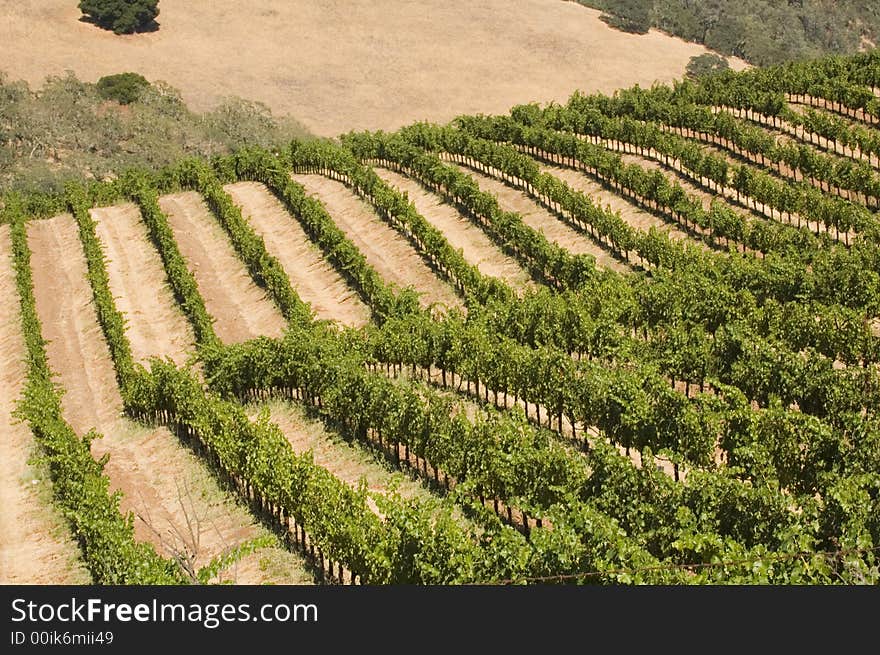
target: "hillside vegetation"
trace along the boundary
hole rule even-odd
[[[303,127],[292,118],[276,119],[265,105],[233,97],[227,98],[213,110],[197,114],[185,105],[178,90],[160,82],[150,85],[142,77],[108,76],[94,84],[82,82],[69,72],[64,76],[48,78],[40,89],[32,89],[23,81],[11,82],[0,72],[0,189],[21,188],[61,189],[64,181],[85,176],[100,179],[115,171],[135,166],[162,167],[192,154],[207,157],[247,145],[265,146],[309,134]]]
[[[724,54],[736,56],[756,65],[769,65],[832,54],[852,54],[876,43],[880,37],[880,5],[873,0],[791,0],[784,2],[772,0],[591,0],[575,0],[581,4],[603,10],[608,24],[623,30],[641,34],[654,27],[687,40],[702,44]]]
[[[421,121],[392,133],[352,131],[334,140],[300,139],[68,183],[56,193],[40,189],[5,194],[0,217],[0,291],[18,299],[19,321],[0,324],[26,372],[0,389],[6,414],[16,397],[29,430],[11,431],[2,444],[33,439],[44,455],[57,506],[76,542],[93,582],[118,584],[310,579],[318,583],[417,584],[877,584],[880,580],[880,177],[880,51],[604,94],[575,92],[566,103],[521,104],[499,115],[464,114],[445,126]],[[160,522],[201,526],[212,511],[209,533],[171,544],[154,528]],[[211,493],[183,493],[178,481],[199,479]],[[3,538],[32,539],[14,525]]]

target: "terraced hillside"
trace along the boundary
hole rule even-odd
[[[78,556],[95,583],[235,581],[346,583],[877,583],[880,540],[880,331],[880,173],[873,142],[880,119],[880,53],[727,75],[704,82],[631,89],[609,96],[574,94],[566,104],[516,106],[508,114],[463,116],[445,126],[417,123],[394,133],[348,133],[336,141],[293,142],[273,152],[251,149],[207,162],[193,159],[157,173],[127,172],[112,182],[69,184],[64,195],[7,196],[0,234],[0,290],[10,297],[16,319],[0,323],[0,352],[10,371],[0,403],[7,451],[3,497],[23,505],[35,502],[22,479],[27,441],[44,453],[56,503],[69,531],[41,544],[45,580],[71,580]],[[14,554],[41,527],[31,523],[1,544],[11,581],[38,575]],[[16,397],[27,425],[10,424]]]

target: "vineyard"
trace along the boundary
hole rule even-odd
[[[880,580],[880,53],[876,52],[595,95],[575,93],[566,104],[516,106],[507,115],[464,115],[445,126],[417,122],[394,133],[360,132],[180,163],[157,171],[131,170],[110,181],[69,183],[63,194],[11,194],[3,198],[0,232],[0,333],[3,493],[24,517],[39,500],[18,489],[34,441],[64,528],[42,536],[18,520],[2,527],[11,545],[39,544],[39,580],[53,583],[85,576],[95,584],[275,583],[368,584],[854,584]],[[16,582],[33,575],[7,556],[4,575]]]

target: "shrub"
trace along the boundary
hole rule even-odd
[[[96,86],[99,93],[102,98],[116,101],[123,105],[126,105],[137,101],[140,97],[144,89],[151,85],[146,78],[136,73],[127,72],[103,77],[99,79]]]
[[[710,53],[705,53],[691,58],[686,68],[686,73],[688,77],[695,80],[707,77],[724,71],[729,69],[729,64],[727,59],[716,54]]]

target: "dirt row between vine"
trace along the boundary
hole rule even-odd
[[[203,566],[230,548],[265,533],[245,509],[222,491],[203,464],[166,428],[147,428],[123,418],[123,407],[108,347],[99,326],[76,225],[71,215],[62,215],[49,220],[31,222],[28,236],[33,255],[32,265],[37,309],[42,324],[49,362],[65,392],[62,399],[64,416],[79,436],[96,428],[104,437],[93,441],[91,448],[94,457],[111,456],[104,470],[110,481],[110,489],[122,491],[121,512],[135,512],[135,537],[151,543],[165,556],[187,548],[195,553],[195,566]],[[278,552],[291,565],[288,579],[309,580],[299,560],[285,552]],[[251,579],[237,578],[238,582],[258,583],[264,579],[260,567],[250,566]],[[156,289],[144,287],[141,294],[156,294]],[[239,574],[247,569],[245,560],[239,564]]]
[[[523,289],[534,286],[528,273],[511,257],[503,253],[482,230],[450,204],[428,191],[416,180],[384,168],[376,167],[375,172],[387,183],[405,194],[414,204],[417,210],[426,220],[443,233],[453,248],[461,250],[466,261],[475,266],[485,275],[497,277],[517,289]]]
[[[336,320],[343,325],[359,327],[370,321],[370,309],[324,257],[319,247],[310,240],[297,219],[289,214],[282,205],[264,185],[251,182],[242,182],[228,185],[224,187],[254,230],[263,238],[268,252],[278,259],[290,279],[291,284],[301,299],[311,305],[318,319]]]
[[[548,240],[575,254],[588,254],[595,257],[597,267],[622,273],[631,272],[631,268],[618,260],[609,252],[588,237],[570,227],[537,203],[526,193],[510,187],[494,177],[486,175],[462,165],[454,165],[461,171],[472,177],[478,184],[481,190],[495,196],[502,210],[519,213],[524,223],[536,231],[542,232]]]
[[[689,235],[676,226],[649,212],[642,209],[625,198],[603,187],[600,183],[593,180],[580,171],[574,169],[551,165],[540,164],[540,170],[545,173],[550,174],[567,183],[573,190],[578,191],[591,198],[597,206],[608,209],[613,212],[619,212],[621,218],[634,228],[646,231],[653,227],[659,231],[667,233],[671,239],[680,240],[692,240]]]
[[[322,203],[336,224],[358,248],[370,265],[374,267],[384,280],[402,288],[412,286],[420,295],[420,304],[425,308],[433,303],[462,309],[463,303],[450,286],[435,275],[418,253],[401,234],[379,218],[371,206],[342,183],[320,175],[296,174],[291,177],[305,187],[308,193]]]
[[[248,407],[252,419],[265,409],[269,411],[270,420],[279,427],[294,451],[299,454],[311,452],[317,465],[325,469],[341,481],[355,488],[364,480],[368,492],[386,496],[393,488],[404,498],[420,501],[429,499],[434,496],[419,482],[400,472],[390,470],[374,455],[359,445],[346,442],[341,435],[327,430],[320,420],[308,417],[302,407],[292,403],[281,401],[272,401]],[[370,506],[379,514],[378,507],[370,500]]]
[[[51,503],[49,484],[43,471],[28,462],[36,448],[33,435],[26,425],[13,418],[12,414],[23,391],[27,373],[25,344],[21,329],[19,304],[12,259],[9,226],[0,226],[0,307],[6,308],[0,315],[0,508],[0,584],[85,584],[90,582],[90,576],[79,556],[79,550],[62,517]]]
[[[225,343],[238,343],[261,336],[280,337],[287,325],[280,312],[266,293],[255,285],[244,265],[238,257],[227,236],[200,195],[194,192],[183,192],[164,196],[159,199],[160,207],[167,216],[179,249],[195,278],[208,312],[215,320],[214,327],[219,339]]]
[[[131,344],[133,357],[144,365],[150,357],[169,358],[180,367],[194,350],[195,339],[191,327],[177,304],[170,288],[160,256],[150,241],[146,226],[142,221],[139,210],[134,204],[127,203],[123,205],[91,209],[91,215],[96,223],[96,231],[105,253],[109,284],[117,308],[127,319],[126,334]]]

